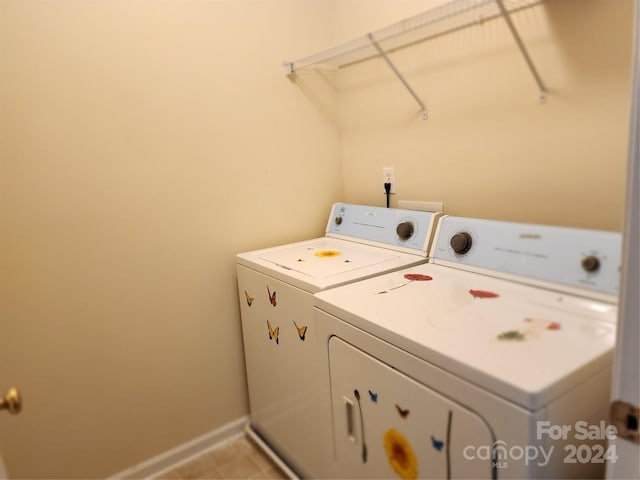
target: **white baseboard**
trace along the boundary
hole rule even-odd
[[[294,480],[300,480],[301,477],[296,474],[271,448],[253,429],[249,423],[247,423],[244,428],[246,435],[282,470],[289,479]]]
[[[107,478],[107,480],[134,479],[147,479],[155,477],[181,464],[186,462],[212,448],[222,443],[238,437],[244,434],[244,426],[248,421],[248,417],[244,416],[228,423],[219,428],[213,430],[127,469]]]

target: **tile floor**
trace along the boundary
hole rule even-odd
[[[185,480],[208,479],[287,479],[286,475],[273,463],[271,459],[243,435],[237,438],[224,443],[202,454],[198,457],[175,468],[165,472],[156,477],[157,480]]]

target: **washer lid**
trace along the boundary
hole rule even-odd
[[[407,267],[411,265],[427,262],[424,256],[369,245],[331,237],[322,237],[295,243],[249,252],[241,253],[236,256],[237,263],[312,293],[372,276]]]
[[[609,366],[615,339],[617,307],[613,304],[560,293],[439,265],[424,264],[316,294],[315,301],[317,307],[418,357],[531,410],[537,410],[594,374]]]
[[[327,278],[340,274],[391,261],[398,258],[398,253],[389,250],[374,248],[368,250],[357,244],[326,240],[317,242],[281,248],[267,252],[259,256],[260,259],[271,263],[275,266],[298,272],[316,279]]]

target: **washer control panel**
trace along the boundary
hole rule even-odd
[[[483,269],[545,281],[617,294],[619,290],[622,238],[621,233],[572,228],[504,222],[458,217],[444,217],[440,221],[431,255],[435,263],[446,262]]]
[[[333,206],[326,229],[327,235],[346,237],[352,239],[398,247],[426,254],[433,219],[436,214],[428,212],[368,206],[340,203]]]

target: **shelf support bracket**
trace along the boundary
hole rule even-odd
[[[534,64],[510,16],[503,3],[503,0],[495,0],[500,12],[506,23],[520,51],[524,58],[526,63],[534,78],[539,90],[539,102],[544,103],[547,98],[547,89]]]
[[[368,33],[367,35],[371,43],[375,48],[391,69],[397,77],[402,83],[422,109],[421,115],[424,120],[428,119],[428,112],[424,103],[418,96],[413,89],[406,80],[396,67],[391,61],[386,53],[380,46],[373,36],[372,33]]]

